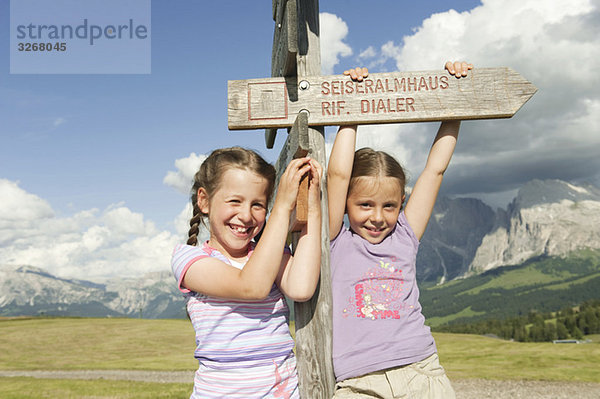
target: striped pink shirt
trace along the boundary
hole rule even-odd
[[[197,347],[194,354],[199,362],[199,368],[195,374],[193,398],[257,398],[267,397],[298,398],[297,386],[296,361],[292,350],[294,345],[288,326],[289,311],[283,295],[275,284],[267,298],[260,301],[250,301],[216,298],[191,291],[182,286],[182,281],[189,267],[196,261],[206,257],[214,257],[228,264],[232,264],[225,256],[205,243],[202,247],[183,245],[176,246],[172,258],[172,269],[180,290],[187,301],[187,310],[195,331]]]

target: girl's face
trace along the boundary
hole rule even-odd
[[[210,232],[209,245],[218,250],[229,258],[238,260],[246,258],[250,241],[257,235],[265,224],[267,209],[267,200],[268,180],[248,170],[236,168],[230,168],[225,171],[221,177],[219,186],[210,199],[203,188],[198,189],[198,204],[202,212],[208,213]]]
[[[400,182],[394,177],[366,177],[357,178],[347,198],[346,208],[351,229],[363,238],[373,244],[378,244],[392,231],[397,221],[404,199]]]

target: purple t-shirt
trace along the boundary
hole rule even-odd
[[[333,363],[337,381],[360,376],[372,372],[413,363],[424,359],[436,352],[435,342],[421,312],[419,301],[419,292],[416,281],[416,258],[419,242],[401,211],[395,228],[380,244],[372,244],[344,226],[336,238],[331,241],[331,259],[333,306]]]

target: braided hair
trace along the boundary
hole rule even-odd
[[[219,187],[223,175],[226,170],[233,168],[237,168],[251,171],[266,179],[268,183],[267,194],[267,204],[273,194],[276,173],[275,168],[254,151],[240,147],[231,147],[214,150],[206,159],[202,164],[194,177],[194,181],[191,191],[191,201],[193,208],[193,215],[189,222],[190,226],[187,244],[195,246],[198,242],[199,227],[201,222],[206,226],[205,220],[209,215],[201,211],[198,205],[198,190],[203,187],[210,199]]]

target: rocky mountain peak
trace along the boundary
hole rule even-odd
[[[535,256],[563,256],[573,251],[586,248],[600,248],[600,189],[590,185],[576,185],[558,180],[534,180],[523,186],[515,199],[510,205],[505,216],[498,215],[495,226],[483,239],[469,267],[469,273],[477,273],[502,266],[519,264]]]
[[[0,316],[35,315],[77,316],[90,317],[117,317],[176,318],[185,316],[183,296],[177,291],[174,279],[169,271],[149,273],[137,279],[113,279],[105,284],[82,280],[73,280],[61,278],[39,268],[25,265],[1,265],[0,270]]]
[[[506,210],[501,209],[493,210],[483,202],[473,198],[439,198],[422,241],[417,259],[417,272],[420,280],[442,282],[466,275],[475,274],[501,266],[518,264],[532,257],[543,255],[564,255],[572,251],[584,248],[600,248],[600,190],[592,185],[578,185],[558,180],[533,180],[523,186]]]
[[[550,180],[540,180],[536,179],[527,183],[519,189],[518,194],[509,207],[510,210],[515,211],[533,207],[537,205],[559,203],[565,200],[573,202],[579,202],[587,200],[596,201],[600,201],[600,190],[594,186],[590,185],[574,185],[564,181],[554,179]]]

